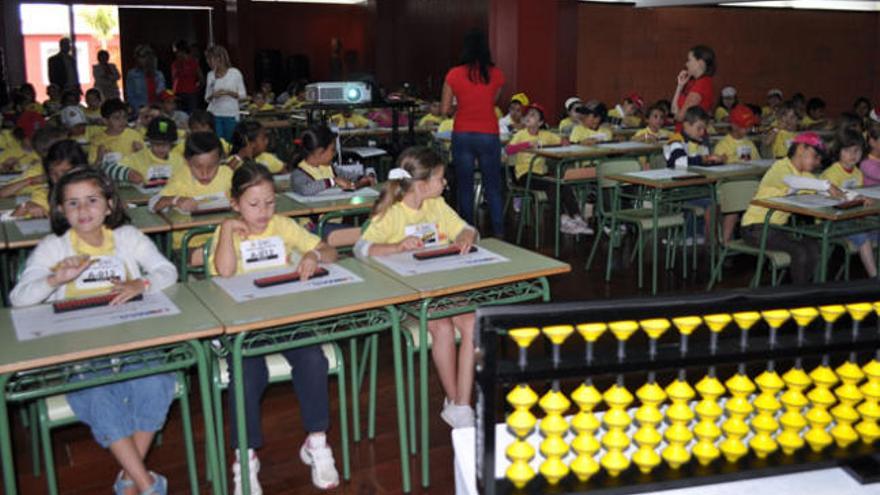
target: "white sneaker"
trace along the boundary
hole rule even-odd
[[[262,495],[262,489],[259,483],[258,476],[260,468],[260,462],[253,449],[248,449],[249,463],[249,486],[251,495]],[[242,495],[241,470],[239,456],[239,452],[236,448],[236,460],[232,467],[234,479],[234,495]]]
[[[473,408],[468,405],[458,405],[445,400],[444,403],[444,407],[441,413],[441,418],[454,429],[458,428],[471,427],[475,426],[475,414]]]
[[[339,484],[339,475],[336,469],[332,451],[326,442],[326,436],[322,434],[310,434],[300,449],[300,455],[302,462],[311,467],[311,474],[313,485],[320,489],[325,490],[336,488]]]
[[[563,213],[560,217],[560,232],[567,234],[576,234],[577,227],[575,223],[573,218]]]
[[[585,219],[584,219],[579,216],[575,216],[577,217],[573,217],[573,222],[576,228],[583,234],[592,235],[594,232]]]

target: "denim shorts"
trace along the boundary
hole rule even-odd
[[[106,448],[117,441],[130,436],[138,431],[149,432],[159,431],[164,424],[171,403],[174,397],[176,378],[175,373],[164,373],[84,389],[67,394],[67,401],[79,420],[88,425],[97,443]],[[109,368],[104,372],[76,375],[72,381],[79,381],[113,373]],[[127,366],[124,370],[129,371],[137,368]]]
[[[870,232],[868,233],[861,233],[847,236],[847,240],[856,248],[860,248],[865,242],[873,241],[874,242],[880,242],[880,232]]]

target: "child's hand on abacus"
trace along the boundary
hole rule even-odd
[[[474,229],[466,228],[460,233],[455,240],[454,245],[460,248],[460,254],[468,254],[475,241],[476,233]]]
[[[143,279],[136,279],[123,282],[117,280],[113,282],[114,287],[112,291],[116,296],[111,300],[110,305],[120,305],[145,292],[147,285]]]
[[[423,242],[418,237],[412,236],[408,236],[401,241],[397,244],[397,248],[398,252],[402,252],[414,250],[423,247]]]
[[[304,254],[300,260],[297,269],[300,275],[300,280],[306,281],[314,274],[318,267],[319,262],[316,254],[310,251],[310,252]]]
[[[92,262],[90,256],[86,255],[76,255],[61,260],[53,269],[53,273],[47,279],[48,284],[53,287],[57,287],[71,281],[76,279]]]

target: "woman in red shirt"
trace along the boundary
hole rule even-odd
[[[175,60],[172,64],[171,68],[172,72],[173,90],[178,99],[178,104],[182,111],[189,113],[198,108],[200,102],[199,89],[204,79],[204,76],[197,60],[191,56],[188,43],[184,40],[179,40],[172,46],[175,54]]]
[[[687,110],[693,106],[700,106],[711,115],[712,107],[715,97],[712,77],[715,73],[716,69],[715,53],[710,47],[703,45],[698,45],[689,50],[685,68],[677,75],[677,85],[675,93],[672,99],[672,113],[676,122],[676,131],[681,132],[681,123]]]
[[[501,147],[498,120],[493,109],[505,80],[504,74],[493,64],[485,33],[476,29],[465,36],[463,52],[460,65],[452,68],[446,74],[441,101],[442,111],[446,116],[450,114],[453,97],[457,98],[457,105],[452,136],[452,156],[456,182],[457,209],[461,217],[470,224],[475,225],[474,210],[474,172],[475,162],[479,162],[483,185],[489,207],[493,235],[502,239],[504,231],[502,188]]]

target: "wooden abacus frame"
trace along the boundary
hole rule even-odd
[[[627,340],[625,359],[618,359],[616,338],[607,334],[594,344],[594,359],[588,367],[584,354],[584,339],[574,334],[565,342],[558,365],[554,367],[547,350],[541,349],[542,342],[535,341],[527,348],[528,364],[521,369],[516,358],[518,349],[506,332],[515,328],[662,318],[809,307],[880,301],[880,290],[875,280],[865,282],[756,290],[740,290],[691,295],[594,301],[590,302],[497,306],[477,310],[477,394],[476,469],[479,491],[486,495],[521,493],[546,493],[567,494],[600,492],[604,494],[638,493],[839,466],[863,483],[880,481],[880,466],[874,445],[866,445],[860,440],[844,449],[832,444],[817,454],[806,446],[787,456],[779,450],[761,460],[751,450],[734,464],[721,457],[704,467],[694,459],[675,470],[663,463],[645,475],[633,464],[615,478],[601,470],[585,484],[570,473],[553,487],[538,473],[520,490],[505,478],[496,479],[496,424],[505,420],[503,394],[517,383],[543,384],[555,380],[566,382],[591,378],[597,381],[618,375],[641,377],[630,383],[643,383],[646,373],[669,374],[681,369],[698,371],[702,376],[709,367],[718,368],[719,379],[724,373],[722,369],[744,363],[755,369],[772,360],[783,370],[799,358],[808,370],[825,354],[838,363],[854,352],[860,362],[870,360],[880,346],[880,305],[874,303],[873,310],[861,321],[858,336],[853,338],[851,317],[845,314],[835,322],[828,342],[824,334],[825,322],[817,317],[805,329],[803,341],[799,346],[794,321],[787,321],[777,332],[775,347],[771,347],[767,323],[760,320],[748,332],[748,346],[741,348],[741,332],[733,322],[719,335],[716,353],[710,353],[708,332],[703,325],[689,339],[688,352],[681,353],[679,335],[672,329],[659,339],[653,359],[647,351],[649,338],[640,330]]]

